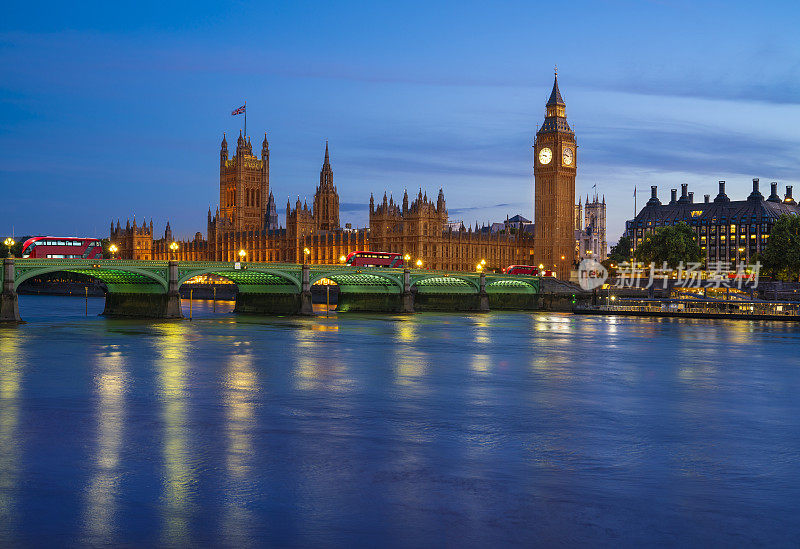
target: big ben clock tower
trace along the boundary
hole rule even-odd
[[[546,106],[546,115],[543,124],[536,135],[534,150],[535,208],[535,227],[534,260],[536,264],[543,264],[546,269],[555,269],[558,278],[569,279],[572,268],[575,244],[574,229],[575,180],[576,176],[577,150],[575,136],[566,119],[565,104],[559,90],[556,71],[552,92]]]

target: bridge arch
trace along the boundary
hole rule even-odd
[[[239,291],[251,293],[299,293],[301,289],[301,283],[298,278],[289,273],[275,269],[262,269],[254,268],[236,269],[232,267],[207,267],[183,270],[179,270],[178,287],[194,277],[209,274],[216,275],[227,279],[238,285]]]
[[[310,280],[311,286],[323,279],[327,279],[335,282],[341,291],[346,291],[361,290],[361,293],[402,293],[403,289],[403,282],[401,277],[397,277],[387,273],[355,270],[350,269],[346,270],[339,270],[324,272],[313,272]]]
[[[18,269],[14,282],[15,292],[22,283],[31,278],[51,273],[62,272],[80,274],[94,278],[106,284],[110,292],[166,293],[168,289],[168,280],[166,270],[161,277],[156,271],[127,266],[102,267],[86,266],[67,267],[62,265],[53,265],[26,269]]]
[[[487,280],[486,289],[487,293],[529,294],[538,294],[538,281],[529,281],[522,279],[511,279],[501,278],[503,279],[490,280],[492,281]]]
[[[479,284],[474,280],[469,277],[439,274],[431,273],[433,274],[414,277],[412,277],[412,287],[417,287],[418,292],[423,288],[432,290],[436,288],[446,288],[453,289],[460,288],[463,290],[451,293],[477,293],[481,290]]]

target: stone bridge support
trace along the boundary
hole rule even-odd
[[[414,313],[414,296],[411,290],[411,282],[410,271],[407,267],[403,272],[403,287],[401,309],[401,313]]]
[[[166,293],[157,292],[151,293],[134,293],[115,291],[111,287],[106,295],[105,306],[102,315],[113,317],[162,318],[166,319],[182,318],[181,301],[178,283],[178,262],[169,260],[168,269],[168,288]]]
[[[311,289],[310,278],[310,266],[307,264],[302,265],[301,291],[300,296],[300,305],[299,314],[309,316],[313,315],[313,309]]]
[[[21,318],[19,314],[18,297],[15,287],[15,267],[13,258],[5,258],[3,262],[3,284],[2,293],[0,296],[0,322],[21,322]]]
[[[486,289],[486,280],[485,273],[481,271],[480,275],[479,296],[479,311],[486,312],[490,311],[489,304],[489,300],[488,295]]]

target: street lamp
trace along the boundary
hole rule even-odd
[[[171,249],[172,255],[172,259],[175,259],[175,254],[177,251],[179,247],[179,246],[176,241],[175,243],[174,240],[169,246],[170,251]]]
[[[302,264],[306,264],[308,260],[308,257],[310,254],[311,253],[309,248],[308,247],[304,247],[303,251],[304,257],[304,263]]]
[[[422,259],[418,259],[416,262],[417,269],[418,268],[422,268],[423,264],[423,263]]]
[[[118,251],[118,247],[114,244],[111,244],[109,247],[109,251],[112,255],[112,259],[116,259],[116,255]]]
[[[241,248],[238,252],[239,258],[240,258],[240,262],[242,262],[244,261],[247,254],[246,250],[242,249]]]
[[[11,237],[7,237],[4,242],[4,243],[8,248],[8,255],[9,257],[13,257],[12,251],[11,249],[16,243]]]
[[[476,266],[476,270],[479,272],[482,271],[483,267],[484,266],[480,263],[479,262]]]
[[[345,255],[341,255],[339,259],[341,263],[345,263],[346,259],[346,257]]]

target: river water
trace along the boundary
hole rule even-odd
[[[20,296],[23,326],[0,328],[0,546],[111,546],[482,547],[510,545],[796,546],[800,540],[800,363],[800,326],[784,323],[585,317],[546,313],[424,314],[406,316],[346,314],[312,318],[248,318],[231,315],[229,304],[194,303],[193,320],[156,322],[102,319],[102,299],[90,299],[88,318],[81,298]]]

